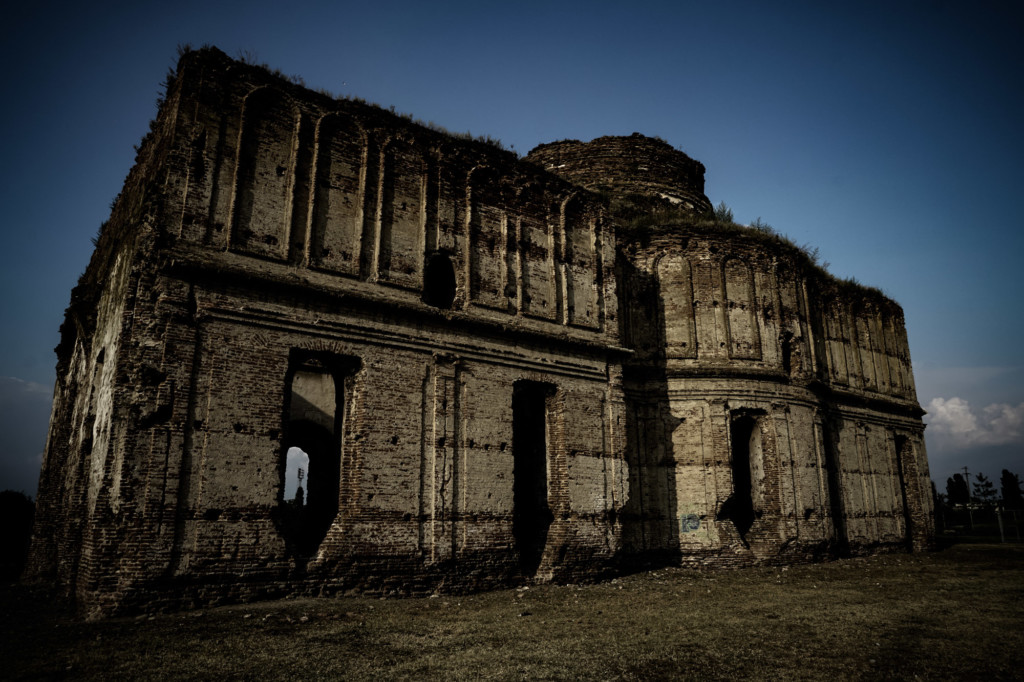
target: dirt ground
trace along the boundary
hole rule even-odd
[[[1024,679],[1024,545],[961,544],[929,554],[895,554],[810,565],[711,572],[672,568],[627,576],[596,585],[542,586],[471,595],[381,600],[367,597],[287,600],[93,622],[76,620],[65,605],[41,591],[19,586],[0,587],[0,677],[8,679],[391,679],[808,679]]]

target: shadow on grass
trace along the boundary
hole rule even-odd
[[[75,621],[65,603],[40,590],[19,586],[0,587],[0,668],[7,679],[214,678],[291,679],[299,675],[343,679],[389,678],[512,679],[835,678],[1020,679],[1024,674],[1024,545],[954,542],[940,551],[924,554],[892,554],[789,567],[763,567],[717,573],[665,567],[597,584],[520,588],[473,595],[383,600],[364,597],[288,600],[94,622]]]

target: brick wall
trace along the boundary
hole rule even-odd
[[[593,579],[630,563],[693,562],[722,565],[801,560],[832,552],[927,544],[932,531],[923,440],[901,310],[888,299],[817,276],[787,247],[768,247],[750,234],[664,229],[642,237],[617,231],[605,199],[640,193],[699,213],[711,207],[703,193],[703,166],[659,141],[637,136],[543,145],[524,161],[484,143],[460,140],[360,102],[331,99],[210,49],[186,55],[68,309],[58,352],[58,376],[28,576],[60,584],[88,615],[356,589],[390,594],[487,588],[533,581]],[[303,498],[285,494],[292,447],[307,453]]]

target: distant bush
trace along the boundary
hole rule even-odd
[[[722,201],[713,210],[700,214],[657,198],[638,194],[631,194],[623,197],[606,196],[611,212],[617,223],[625,229],[632,239],[644,244],[656,234],[681,228],[695,233],[740,234],[767,246],[778,247],[790,252],[809,271],[817,274],[818,281],[838,293],[856,298],[870,297],[878,301],[889,298],[880,289],[864,285],[854,278],[839,278],[828,271],[829,263],[821,260],[819,248],[798,244],[786,235],[781,233],[759,217],[748,226],[735,223],[733,211]]]

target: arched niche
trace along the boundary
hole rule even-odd
[[[469,278],[470,298],[474,303],[505,310],[509,306],[505,290],[507,277],[506,258],[506,245],[507,227],[505,209],[505,200],[501,178],[494,169],[478,167],[470,171],[467,181],[467,206],[469,238]]]
[[[874,351],[878,340],[876,336],[874,325],[875,311],[873,307],[862,303],[856,303],[851,308],[854,336],[854,351],[859,361],[863,384],[863,388],[875,391],[879,390]]]
[[[882,317],[882,329],[884,337],[885,361],[888,370],[889,384],[889,392],[893,395],[906,396],[906,385],[904,377],[904,367],[901,361],[897,330],[893,316],[885,313]]]
[[[761,359],[760,335],[757,323],[755,307],[755,292],[753,276],[749,264],[740,258],[730,258],[723,264],[723,279],[725,288],[730,357],[740,359]]]
[[[384,143],[381,153],[379,188],[379,224],[376,264],[376,272],[379,280],[407,288],[419,289],[421,285],[423,254],[425,246],[426,196],[426,163],[422,152],[410,141],[403,138],[391,138]]]
[[[247,254],[274,259],[286,259],[292,216],[299,119],[298,111],[285,95],[271,88],[261,88],[247,96],[243,105],[235,177],[230,248]]]
[[[696,358],[695,319],[693,305],[693,290],[691,270],[688,259],[681,254],[673,253],[664,256],[658,260],[656,267],[663,313],[663,327],[666,358]]]
[[[311,237],[310,260],[315,267],[352,276],[358,276],[364,244],[364,217],[366,134],[356,121],[344,114],[332,113],[321,118],[317,125],[315,172],[313,183],[310,233]]]
[[[557,313],[555,290],[554,255],[554,241],[551,223],[550,200],[542,189],[532,185],[522,190],[517,198],[516,205],[518,213],[518,251],[522,285],[521,300],[521,310],[526,314],[547,319],[554,319]]]
[[[569,324],[593,328],[599,326],[599,288],[601,281],[596,250],[596,239],[597,217],[592,207],[587,205],[579,195],[573,194],[563,203],[561,224],[564,243],[564,256],[567,304],[567,320]]]

